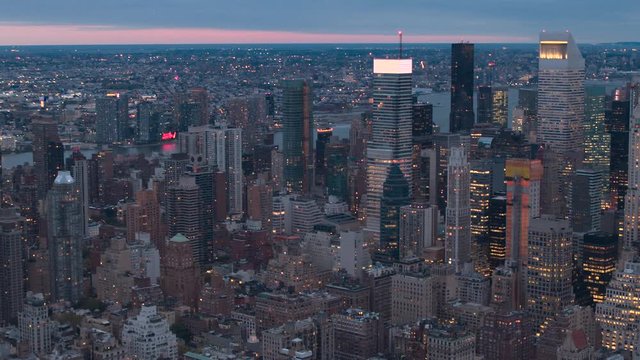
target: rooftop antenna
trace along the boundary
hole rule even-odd
[[[402,59],[403,46],[402,39],[402,35],[403,37],[402,31],[398,31],[399,41],[399,59]]]

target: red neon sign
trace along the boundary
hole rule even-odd
[[[177,132],[164,132],[166,133],[162,133],[161,140],[164,141],[172,140],[176,138],[177,136]]]

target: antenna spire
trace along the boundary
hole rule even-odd
[[[402,37],[403,35],[402,31],[398,31],[399,41],[399,59],[402,59],[403,45]]]

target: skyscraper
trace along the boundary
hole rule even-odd
[[[70,161],[72,164],[70,168],[71,174],[74,179],[79,192],[82,214],[83,236],[87,236],[88,232],[88,226],[90,218],[89,215],[89,162],[81,152],[77,151],[72,154]]]
[[[412,203],[411,205],[407,205],[400,208],[399,245],[400,258],[417,257],[422,257],[424,250],[429,247],[434,246],[437,239],[437,220],[438,214],[436,206],[431,206],[421,203]]]
[[[424,138],[424,137],[433,133],[433,105],[425,103],[416,103],[412,105],[412,135],[414,139],[414,144],[418,140]]]
[[[82,264],[82,244],[83,236],[82,211],[79,190],[69,171],[59,171],[52,188],[47,195],[47,202],[46,213],[48,229],[48,239],[50,270],[51,290],[53,300],[63,300],[75,303],[79,300],[82,292],[83,269]]]
[[[53,119],[43,118],[32,121],[31,130],[33,134],[33,162],[37,183],[37,194],[39,199],[43,199],[50,188],[57,174],[57,170],[62,170],[64,166],[63,149],[59,138],[57,124]]]
[[[333,134],[333,128],[318,128],[317,131],[316,147],[315,160],[315,180],[317,184],[321,185],[326,183],[326,150],[327,146],[330,142]]]
[[[136,115],[137,119],[137,133],[136,139],[138,143],[144,144],[157,142],[160,138],[159,134],[160,130],[160,118],[159,114],[156,110],[154,103],[149,101],[142,101],[137,106],[137,111]]]
[[[380,245],[379,250],[384,254],[392,259],[397,260],[399,256],[400,208],[410,203],[410,188],[409,183],[397,164],[392,164],[389,173],[383,185],[383,191],[380,203]]]
[[[492,87],[492,122],[501,127],[502,128],[506,128],[508,124],[508,111],[509,107],[508,102],[508,88],[501,86],[499,87]]]
[[[380,241],[380,202],[383,190],[383,184],[387,178],[392,162],[397,165],[409,182],[412,177],[411,159],[412,153],[412,59],[374,59],[374,68],[372,134],[367,144],[367,229],[373,236],[374,241]]]
[[[561,156],[566,156],[569,151],[579,151],[582,146],[582,125],[584,117],[584,89],[585,67],[584,60],[573,38],[569,32],[544,32],[540,33],[539,52],[538,121],[538,134],[539,143],[548,145]]]
[[[604,301],[607,286],[612,278],[616,269],[617,251],[617,240],[614,235],[601,232],[591,232],[584,235],[582,245],[582,269],[584,276],[584,282],[591,295],[591,298],[594,303],[600,303]]]
[[[25,219],[19,216],[15,208],[0,208],[0,322],[4,327],[8,324],[15,324],[17,320],[17,314],[22,308],[24,292],[23,287],[24,276],[23,271],[23,261],[22,256],[23,238],[22,223]]]
[[[96,143],[101,144],[111,144],[124,141],[127,138],[129,129],[128,107],[129,95],[118,93],[110,93],[105,96],[96,99]]]
[[[349,148],[347,144],[337,142],[328,144],[325,151],[326,163],[326,181],[327,195],[331,196],[332,195],[337,197],[344,201],[349,201],[348,176],[348,158]]]
[[[477,123],[492,123],[493,108],[493,104],[492,87],[488,85],[482,85],[478,87],[477,104]]]
[[[584,143],[584,165],[598,171],[602,174],[603,186],[602,191],[608,191],[609,185],[609,176],[611,136],[607,131],[605,121],[605,90],[604,86],[590,86],[586,87],[585,102]]]
[[[280,83],[283,90],[282,99],[283,147],[283,152],[285,161],[284,168],[284,179],[287,189],[292,192],[299,192],[305,194],[310,193],[314,180],[314,166],[313,135],[314,131],[313,110],[313,98],[310,81],[298,79],[299,80],[285,80]]]
[[[529,235],[529,227],[532,220],[540,215],[540,187],[542,176],[542,166],[540,160],[516,159],[507,159],[506,166],[507,200],[506,223],[506,254],[510,264],[514,269],[517,277],[516,292],[517,297],[516,303],[524,307],[525,299],[526,267],[528,259],[528,252],[530,245],[527,240]]]
[[[167,189],[166,208],[166,216],[168,224],[168,236],[171,238],[180,233],[189,240],[194,258],[202,264],[206,259],[206,248],[202,243],[203,234],[200,225],[202,222],[201,218],[202,212],[200,208],[201,202],[199,201],[200,191],[195,177],[181,177],[179,184],[171,186]]]
[[[489,202],[488,238],[489,244],[489,266],[493,269],[503,265],[507,257],[506,248],[506,223],[507,199],[504,194],[492,197]]]
[[[574,231],[579,232],[588,232],[600,230],[600,213],[602,197],[602,177],[600,172],[592,169],[578,169],[574,175],[571,191],[571,224]]]
[[[624,209],[624,236],[623,245],[626,251],[633,249],[636,255],[640,244],[640,103],[633,109],[632,123],[629,136],[628,181],[628,188],[625,196]]]
[[[450,150],[450,154],[447,169],[447,177],[448,191],[447,196],[445,242],[445,261],[454,265],[459,272],[465,264],[471,262],[471,229],[470,206],[470,169],[466,154],[462,148],[455,147]]]
[[[630,100],[618,99],[612,100],[612,109],[609,121],[608,127],[610,131],[611,144],[610,149],[610,188],[614,207],[621,211],[624,207],[624,199],[628,183],[628,179],[630,127]]]
[[[469,43],[457,43],[452,44],[451,53],[451,106],[449,132],[454,133],[461,131],[470,131],[474,124],[473,100],[474,84],[474,45]]]
[[[531,315],[535,329],[539,331],[543,330],[545,322],[551,320],[565,308],[573,302],[574,297],[572,289],[572,231],[568,220],[559,219],[546,215],[530,220],[528,232],[527,277],[527,308]]]
[[[640,330],[640,263],[636,260],[625,262],[623,269],[615,273],[607,288],[604,301],[596,305],[596,318],[602,330],[602,346],[607,349],[613,351],[626,350],[635,351],[638,345],[637,341]]]

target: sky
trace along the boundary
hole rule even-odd
[[[294,0],[3,0],[0,15],[0,45],[120,44],[167,44],[302,43],[387,43],[396,41],[396,33],[401,30],[407,43],[457,42],[461,40],[475,42],[535,42],[540,31],[570,30],[578,42],[585,43],[628,41],[640,41],[640,0],[595,1],[591,0]]]

